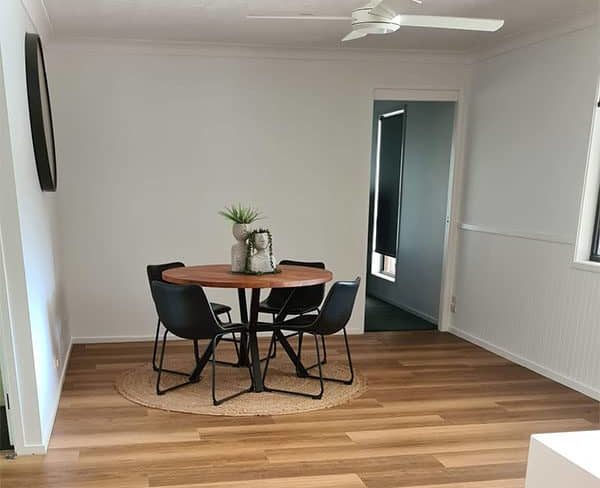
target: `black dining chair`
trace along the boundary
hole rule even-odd
[[[267,373],[271,357],[271,353],[276,341],[274,333],[272,337],[263,374],[263,381],[265,385],[265,391],[269,391],[292,394],[321,400],[324,390],[324,381],[336,382],[351,385],[354,380],[354,373],[346,326],[351,316],[360,282],[360,278],[358,277],[353,281],[339,281],[333,284],[319,313],[311,315],[304,315],[272,325],[273,329],[313,335],[314,339],[317,358],[316,364],[305,369],[310,370],[318,367],[318,376],[310,374],[306,377],[320,380],[320,391],[316,394],[312,394],[303,392],[270,388],[266,384]],[[341,330],[343,332],[350,375],[349,379],[332,378],[323,376],[319,340],[317,338],[335,334]]]
[[[166,371],[163,367],[168,333],[184,339],[192,340],[194,344],[194,354],[197,366],[200,362],[199,345],[199,340],[210,340],[204,355],[210,352],[210,360],[212,367],[212,376],[211,385],[213,404],[219,405],[244,393],[252,391],[252,383],[248,388],[218,400],[216,394],[216,358],[217,348],[221,339],[227,334],[234,332],[247,332],[247,324],[223,324],[219,322],[202,288],[196,285],[177,285],[154,280],[151,284],[152,294],[159,318],[165,329],[163,337],[157,375],[156,394],[162,395],[169,391],[199,382],[199,378],[190,378],[185,382],[164,389],[160,387],[162,373]],[[252,378],[250,369],[248,369],[251,380]]]
[[[313,312],[318,312],[325,294],[325,284],[319,284],[311,286],[294,288],[288,289],[284,288],[272,289],[266,299],[260,303],[259,312],[266,313],[272,315],[273,323],[284,320],[288,316],[301,316]],[[310,267],[320,269],[326,269],[324,262],[308,262],[293,260],[283,260],[278,264],[282,265]],[[303,333],[292,333],[287,337],[292,337],[298,334],[298,349],[297,354],[300,359],[302,353]],[[323,336],[322,340],[323,350],[323,365],[327,360],[327,354],[325,340]],[[272,356],[276,357],[276,343],[272,352]]]
[[[172,262],[168,263],[147,266],[147,274],[149,285],[154,281],[164,282],[161,274],[166,270],[179,268],[185,266],[185,264],[181,262]],[[231,308],[230,306],[218,303],[210,303],[211,307],[220,322],[223,323],[218,317],[221,315],[227,315],[227,323],[231,323]],[[153,351],[152,363],[154,371],[158,371],[157,360],[157,351],[161,324],[160,317],[157,322],[155,336]],[[231,338],[225,338],[222,340],[233,342],[238,360],[239,358],[238,342],[240,342],[233,333]],[[187,375],[188,373],[169,370],[163,370],[172,374]],[[233,363],[226,363],[229,365],[238,365]]]

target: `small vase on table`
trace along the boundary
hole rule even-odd
[[[246,242],[248,235],[248,225],[241,223],[234,223],[232,230],[233,235],[237,242],[231,246],[231,263],[233,272],[244,272],[246,266],[247,248]]]

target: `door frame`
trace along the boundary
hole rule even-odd
[[[23,330],[29,327],[27,298],[24,277],[24,268],[20,237],[20,233],[11,144],[9,131],[3,69],[3,60],[0,52],[0,366],[4,392],[10,402],[6,410],[11,442],[17,454],[43,454],[44,450],[41,445],[31,444],[27,436],[26,425],[32,425],[39,422],[39,417],[34,417],[39,411],[36,388],[35,367],[33,355],[18,354],[32,347],[30,332]],[[9,276],[13,277],[17,275],[24,278],[21,283],[9,283]],[[23,371],[34,372],[28,375],[27,384],[21,383]],[[21,333],[26,336],[26,344],[20,347]]]
[[[438,322],[438,331],[448,331],[453,325],[453,318],[454,314],[452,310],[458,249],[460,216],[463,191],[464,160],[465,160],[464,150],[466,130],[466,97],[463,89],[383,88],[375,88],[372,94],[372,103],[376,100],[384,100],[414,102],[420,101],[427,102],[455,102],[456,106],[454,120],[449,177],[442,266]]]
[[[0,227],[0,380],[2,384],[5,398],[6,414],[11,444],[16,448],[20,441],[14,437],[16,433],[13,425],[20,422],[18,404],[19,400],[17,395],[11,392],[16,391],[16,375],[12,366],[15,364],[13,350],[7,345],[12,344],[12,331],[8,297],[8,290],[4,262],[5,262],[3,245],[2,232]]]

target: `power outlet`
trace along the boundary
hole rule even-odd
[[[456,313],[456,296],[452,296],[450,306],[450,310],[452,313]]]

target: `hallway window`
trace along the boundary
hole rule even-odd
[[[396,274],[396,259],[388,256],[382,256],[382,261],[381,272],[384,274],[391,276],[395,276]]]
[[[591,252],[590,261],[600,262],[600,195],[598,205],[596,212],[596,216],[592,244],[592,248]]]
[[[374,215],[372,272],[383,277],[394,279],[396,274],[396,256],[398,244],[400,206],[402,187],[405,129],[406,109],[402,108],[379,116],[377,132],[377,140]]]
[[[375,201],[375,208],[374,251],[391,259],[396,257],[399,230],[400,200],[402,181],[404,148],[405,120],[406,114],[404,108],[380,116],[378,126]]]

